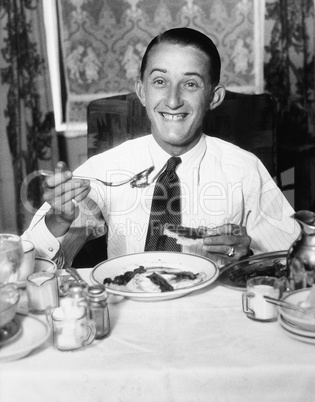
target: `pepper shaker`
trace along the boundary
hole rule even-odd
[[[103,338],[109,335],[110,331],[110,323],[109,312],[107,302],[107,293],[103,285],[95,285],[88,288],[87,294],[88,306],[89,304],[90,319],[94,320],[96,329],[96,333],[95,338],[98,339]]]

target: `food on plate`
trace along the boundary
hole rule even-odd
[[[249,265],[242,267],[237,266],[229,272],[228,279],[232,282],[237,286],[242,287],[246,287],[247,280],[253,278],[257,276],[271,276],[279,278],[286,276],[287,271],[287,267],[278,260],[275,260],[271,266],[269,261],[266,263],[259,263],[258,267],[256,263],[254,268]]]
[[[140,267],[132,271],[128,271],[121,275],[116,276],[113,280],[110,278],[105,278],[104,283],[104,285],[109,284],[122,285],[126,285],[135,275],[140,274],[147,271],[145,269],[143,266],[138,266]]]
[[[161,292],[169,291],[173,291],[174,289],[172,285],[170,285],[168,281],[162,276],[155,272],[151,273],[153,274],[147,276],[151,281],[161,289]]]
[[[191,245],[202,242],[202,240],[205,236],[208,230],[204,227],[195,228],[187,227],[181,225],[175,226],[170,224],[164,226],[163,234],[169,237],[176,239],[178,244],[185,245]]]
[[[188,287],[192,286],[203,281],[206,277],[205,273],[195,273],[188,271],[183,271],[175,268],[153,267],[146,268],[142,266],[140,266],[132,271],[128,271],[121,275],[119,275],[114,278],[105,278],[103,282],[105,286],[109,286],[113,289],[130,291],[135,292],[166,292]]]

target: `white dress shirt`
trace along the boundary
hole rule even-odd
[[[206,226],[210,229],[229,223],[246,226],[248,234],[251,238],[251,248],[254,253],[287,250],[299,234],[299,228],[291,217],[294,211],[258,158],[251,153],[220,139],[203,135],[197,145],[181,157],[182,161],[177,170],[181,185],[182,209],[182,225],[192,227]],[[125,143],[89,159],[75,171],[76,175],[95,177],[107,181],[118,181],[128,178],[153,165],[155,170],[150,174],[149,181],[154,180],[147,188],[132,188],[129,184],[118,187],[108,187],[91,181],[91,191],[86,199],[79,204],[80,213],[64,237],[57,239],[47,229],[43,217],[50,206],[46,204],[36,213],[29,228],[23,236],[34,242],[39,255],[54,258],[61,245],[68,264],[88,238],[97,237],[107,233],[109,258],[144,251],[152,197],[157,176],[163,169],[170,156],[157,144],[151,134]],[[192,246],[183,246],[183,252],[191,253],[212,257],[203,249],[202,241]]]

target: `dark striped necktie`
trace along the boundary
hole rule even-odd
[[[165,170],[159,177],[156,183],[152,200],[151,211],[145,247],[145,251],[152,251],[156,250],[163,251],[181,251],[181,246],[176,243],[176,239],[163,235],[163,231],[165,224],[172,225],[174,228],[181,224],[181,211],[180,188],[179,179],[176,173],[176,168],[181,162],[181,158],[177,157],[172,157],[167,161],[167,165]]]

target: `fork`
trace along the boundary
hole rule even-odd
[[[148,177],[154,169],[154,165],[138,173],[132,177],[128,179],[120,181],[114,182],[107,182],[96,178],[84,176],[73,175],[72,178],[75,179],[88,180],[102,183],[106,186],[110,186],[115,187],[121,186],[125,184],[130,183],[130,184],[132,188],[136,187],[139,188],[148,186]],[[37,171],[39,174],[45,177],[52,176],[54,173],[51,171],[42,169]]]

